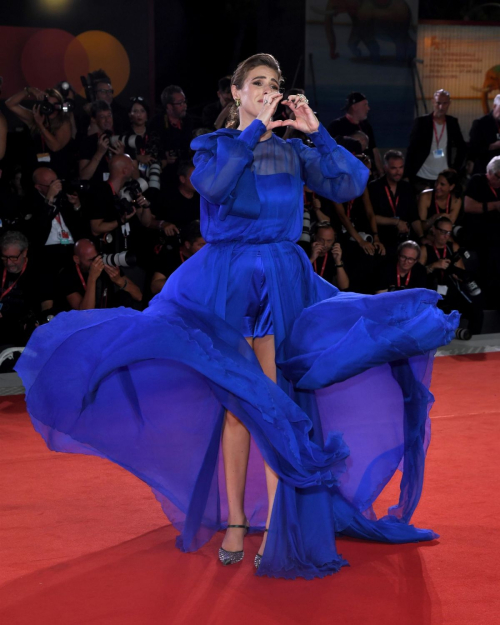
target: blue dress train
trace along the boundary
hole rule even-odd
[[[27,406],[34,426],[52,450],[97,455],[115,462],[148,483],[169,519],[180,532],[176,545],[183,551],[195,551],[227,523],[227,505],[220,444],[225,409],[233,412],[253,435],[244,508],[254,531],[265,526],[267,498],[262,458],[278,473],[279,481],[266,547],[258,575],[313,578],[331,574],[347,563],[336,551],[335,533],[393,543],[434,539],[437,534],[408,525],[421,493],[429,434],[430,382],[433,350],[451,339],[458,321],[456,313],[446,316],[436,308],[437,293],[421,289],[371,296],[341,293],[314,273],[306,255],[296,243],[302,230],[302,185],[340,203],[362,194],[369,171],[331,138],[322,126],[311,136],[315,149],[298,140],[284,141],[275,136],[259,142],[265,128],[258,119],[243,131],[224,129],[193,140],[196,167],[191,180],[201,194],[202,232],[208,243],[177,270],[143,313],[124,308],[63,313],[34,333],[17,366],[26,388]],[[244,337],[259,337],[274,334],[278,383],[268,380]],[[371,506],[398,468],[402,471],[400,498],[382,519],[377,520]]]

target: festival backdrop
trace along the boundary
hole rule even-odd
[[[418,58],[422,61],[419,65],[419,72],[422,80],[423,98],[419,93],[419,106],[423,114],[423,99],[427,101],[428,109],[431,105],[430,100],[436,90],[443,88],[450,92],[452,101],[449,113],[458,118],[466,141],[473,120],[487,113],[491,107],[491,101],[500,91],[500,54],[499,25],[493,26],[486,22],[482,24],[429,22],[420,23],[418,34]]]
[[[154,43],[151,26],[151,3],[147,1],[126,0],[114,1],[86,0],[82,2],[71,2],[67,0],[33,0],[10,4],[7,12],[4,2],[0,15],[0,74],[3,78],[2,98],[6,98],[29,85],[43,89],[53,86],[62,80],[67,80],[78,93],[84,94],[80,79],[91,71],[101,68],[110,76],[118,100],[124,101],[128,96],[141,95],[151,98],[154,79]],[[123,15],[128,15],[129,19],[121,19]]]
[[[371,109],[369,116],[379,148],[406,147],[415,111],[415,98],[413,68],[417,44],[418,0],[306,0],[306,91],[324,125],[342,115],[346,96],[352,91],[360,91],[366,95]]]

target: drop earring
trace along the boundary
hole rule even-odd
[[[240,107],[241,105],[241,100],[239,98],[235,98],[234,102],[235,102],[236,107]]]

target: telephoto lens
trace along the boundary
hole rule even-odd
[[[149,166],[148,174],[149,188],[153,188],[159,190],[161,185],[160,181],[161,171],[161,165],[158,163],[154,163]]]
[[[102,259],[104,264],[111,267],[131,267],[135,266],[137,262],[134,254],[130,252],[124,251],[119,253],[111,254],[103,254]]]

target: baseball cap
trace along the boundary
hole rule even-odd
[[[351,92],[348,96],[346,100],[346,103],[342,110],[346,110],[352,106],[352,105],[360,102],[367,99],[365,95],[360,92]]]

